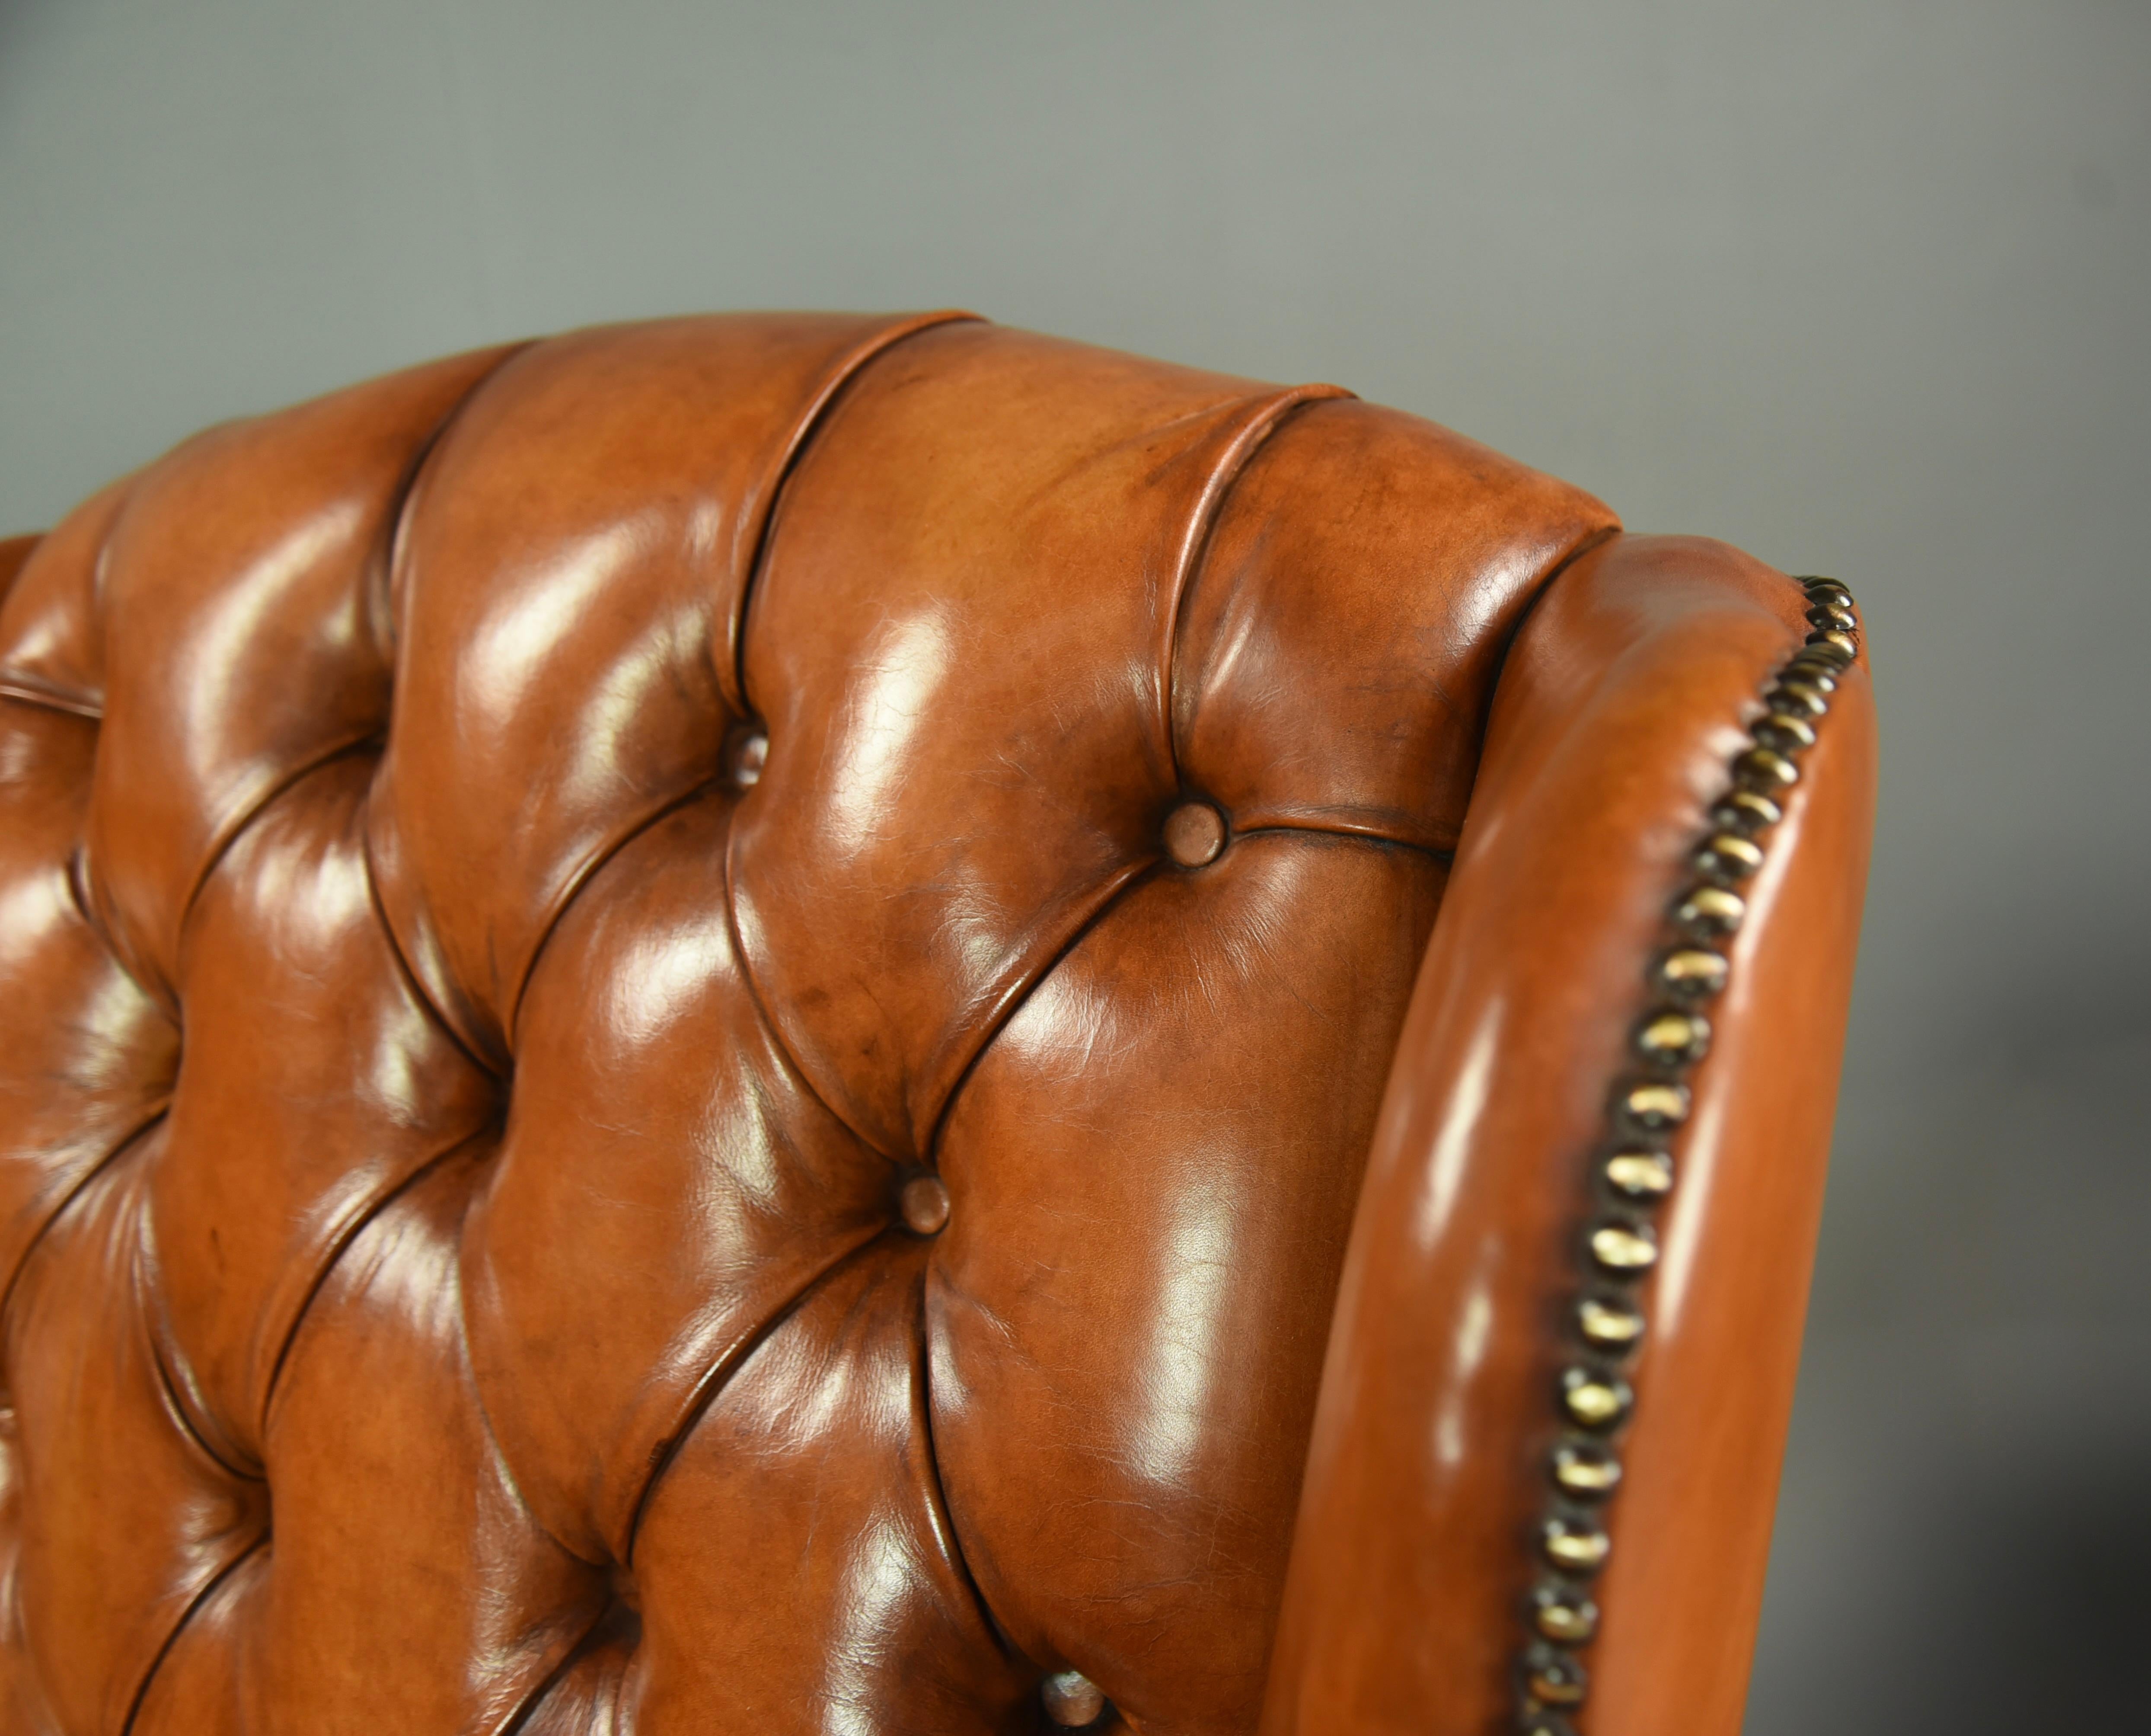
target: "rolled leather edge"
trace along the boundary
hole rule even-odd
[[[3,601],[16,577],[42,539],[42,534],[26,534],[0,539],[0,601]]]
[[[1577,1349],[1566,1325],[1611,1091],[1630,1065],[1629,1034],[1650,1003],[1643,972],[1666,936],[1665,917],[1767,678],[1804,637],[1804,596],[1792,581],[1729,548],[1701,540],[1617,536],[1559,574],[1519,631],[1496,690],[1480,775],[1377,1123],[1330,1339],[1261,1727],[1266,1736],[1490,1732],[1511,1727],[1538,1521],[1547,1508],[1557,1372]],[[1739,1729],[1817,1227],[1871,824],[1875,775],[1873,713],[1864,659],[1845,676],[1755,881],[1687,1128],[1673,1144],[1681,1176],[1661,1224],[1665,1255],[1644,1298],[1652,1332],[1638,1365],[1625,1485],[1606,1514],[1613,1552],[1594,1592],[1604,1614],[1577,1725],[1590,1736]]]

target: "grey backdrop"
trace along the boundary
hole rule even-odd
[[[244,0],[0,0],[0,529],[29,529],[195,428],[447,350],[594,320],[731,306],[972,306],[1005,321],[1272,379],[1329,378],[1460,428],[1601,493],[1637,528],[1716,533],[1791,569],[1840,574],[1865,602],[1884,714],[1885,800],[1826,1228],[1749,1729],[1754,1734],[2113,1728],[2138,1700],[2147,1605],[2151,1069],[2143,519],[2151,502],[2151,8],[2120,0],[1803,0],[1794,6],[1511,0],[1506,4],[510,5],[503,0],[390,0],[310,8]]]

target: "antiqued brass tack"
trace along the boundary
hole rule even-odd
[[[1602,1500],[1611,1496],[1621,1482],[1622,1470],[1619,1459],[1607,1445],[1595,1440],[1568,1440],[1556,1447],[1551,1459],[1551,1473],[1556,1485],[1573,1498],[1587,1502]]]
[[[1647,1226],[1609,1220],[1595,1226],[1589,1233],[1588,1244],[1592,1258],[1603,1269],[1617,1276],[1631,1277],[1649,1271],[1657,1263],[1658,1250],[1655,1235]]]
[[[1541,1548],[1547,1560],[1558,1569],[1578,1575],[1589,1575],[1602,1567],[1611,1552],[1611,1539],[1596,1521],[1557,1514],[1546,1519],[1541,1532]]]
[[[1782,753],[1797,753],[1814,746],[1816,738],[1814,730],[1807,720],[1779,710],[1767,713],[1752,726],[1751,734],[1759,742]]]
[[[1673,1161],[1668,1152],[1645,1148],[1622,1148],[1612,1152],[1604,1162],[1603,1174],[1608,1188],[1623,1198],[1642,1203],[1657,1203],[1671,1192],[1674,1177]]]
[[[1599,1373],[1581,1366],[1572,1366],[1564,1370],[1561,1379],[1561,1406],[1570,1420],[1581,1428],[1601,1432],[1615,1428],[1624,1420],[1634,1399],[1631,1388],[1617,1376]]]
[[[1766,859],[1759,836],[1784,819],[1778,798],[1800,778],[1795,758],[1813,746],[1843,676],[1858,655],[1858,617],[1850,591],[1833,578],[1803,579],[1811,634],[1763,686],[1766,711],[1749,731],[1754,744],[1730,760],[1731,787],[1709,807],[1710,830],[1696,846],[1693,863],[1702,881],[1685,889],[1668,911],[1670,925],[1683,938],[1652,959],[1647,978],[1668,1002],[1644,1015],[1632,1035],[1647,1076],[1620,1081],[1612,1101],[1612,1143],[1596,1162],[1596,1184],[1612,1209],[1585,1232],[1584,1283],[1575,1298],[1573,1320],[1587,1358],[1562,1369],[1556,1405],[1569,1430],[1551,1455],[1551,1480],[1568,1502],[1544,1518],[1538,1546],[1545,1561],[1578,1579],[1600,1570],[1610,1554],[1611,1537],[1582,1507],[1604,1501],[1619,1484],[1622,1466],[1610,1440],[1630,1417],[1637,1396],[1622,1374],[1647,1329],[1640,1283],[1660,1258],[1657,1233],[1647,1214],[1672,1195],[1676,1160],[1663,1144],[1692,1112],[1686,1072],[1705,1056],[1712,1032],[1697,1005],[1723,990],[1731,961],[1710,943],[1739,931],[1749,908],[1733,886],[1754,876]],[[1521,1690],[1514,1728],[1524,1736],[1577,1736],[1561,1710],[1582,1703],[1588,1678],[1571,1648],[1591,1643],[1600,1625],[1593,1600],[1573,1584],[1541,1581],[1529,1602],[1528,1641],[1515,1660]]]
[[[1713,834],[1698,851],[1693,859],[1698,871],[1721,879],[1737,880],[1748,878],[1761,868],[1764,858],[1762,848],[1750,839],[1735,832]]]
[[[1713,826],[1748,834],[1777,825],[1783,817],[1783,809],[1766,795],[1736,786],[1721,797],[1710,811],[1709,817]]]
[[[1799,782],[1798,767],[1784,755],[1768,747],[1758,747],[1738,755],[1732,762],[1733,775],[1742,786],[1770,795],[1782,791]]]
[[[1842,673],[1843,663],[1835,658],[1812,657],[1804,653],[1785,665],[1779,673],[1780,681],[1795,681],[1826,696],[1835,692],[1838,686],[1838,676]]]
[[[1777,710],[1803,714],[1811,719],[1819,719],[1826,714],[1829,707],[1828,696],[1820,686],[1795,679],[1779,681],[1766,690],[1764,695],[1764,702]]]
[[[1639,1308],[1621,1298],[1587,1293],[1578,1299],[1576,1309],[1577,1330],[1585,1341],[1595,1349],[1616,1356],[1631,1352],[1641,1340],[1646,1329],[1646,1321]]]
[[[1705,948],[1681,947],[1660,955],[1652,974],[1656,984],[1667,991],[1684,1000],[1701,1000],[1717,995],[1723,988],[1729,969],[1725,955]]]
[[[1678,1126],[1687,1120],[1691,1101],[1686,1087],[1676,1083],[1652,1081],[1632,1085],[1623,1091],[1620,1098],[1621,1109],[1628,1120],[1652,1132]]]
[[[1081,1729],[1097,1723],[1105,1712],[1106,1702],[1102,1691],[1080,1673],[1070,1670],[1048,1676],[1041,1685],[1040,1695],[1043,1706],[1052,1723],[1063,1728]]]
[[[1708,1050],[1711,1034],[1709,1022],[1698,1012],[1668,1010],[1649,1015],[1637,1029],[1633,1040],[1638,1055],[1646,1060],[1662,1066],[1684,1065],[1701,1060]]]
[[[1736,933],[1746,914],[1745,901],[1738,894],[1723,888],[1707,884],[1692,888],[1673,909],[1673,921],[1683,929],[1696,935],[1715,938]]]
[[[1555,1582],[1542,1582],[1531,1594],[1532,1625],[1548,1640],[1574,1646],[1587,1643],[1596,1632],[1599,1611],[1592,1599],[1583,1591]]]
[[[1582,1664],[1571,1655],[1550,1646],[1538,1645],[1526,1652],[1525,1664],[1525,1689],[1531,1697],[1543,1704],[1567,1708],[1582,1704],[1587,1695],[1588,1678]]]

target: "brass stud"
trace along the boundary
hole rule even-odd
[[[1628,1120],[1649,1131],[1662,1131],[1681,1125],[1687,1118],[1691,1103],[1687,1088],[1677,1083],[1652,1081],[1631,1085],[1620,1094],[1620,1108]]]
[[[1649,1271],[1656,1263],[1659,1254],[1655,1233],[1647,1226],[1607,1220],[1594,1227],[1587,1236],[1591,1255],[1602,1268],[1618,1277],[1632,1277]]]
[[[1641,1341],[1646,1329],[1645,1318],[1637,1308],[1618,1298],[1586,1294],[1577,1303],[1577,1325],[1580,1334],[1592,1348],[1617,1356],[1628,1353]]]
[[[1616,1151],[1606,1159],[1602,1170],[1608,1188],[1622,1197],[1639,1203],[1654,1204],[1663,1200],[1671,1192],[1674,1178],[1673,1162],[1668,1152],[1643,1148],[1625,1148]]]
[[[1731,763],[1733,777],[1741,786],[1769,794],[1781,791],[1798,782],[1798,768],[1782,754],[1767,747],[1757,747],[1737,756]]]
[[[1699,1013],[1669,1010],[1652,1014],[1636,1029],[1633,1041],[1640,1057],[1657,1065],[1674,1066],[1692,1064],[1701,1060],[1708,1050],[1711,1035],[1709,1022]]]
[[[1582,1664],[1569,1654],[1546,1645],[1534,1645],[1526,1653],[1525,1663],[1525,1685],[1527,1694],[1543,1704],[1567,1708],[1582,1704],[1587,1695],[1588,1678]]]
[[[1765,746],[1787,754],[1802,752],[1814,746],[1817,736],[1809,721],[1785,711],[1772,711],[1758,721],[1750,731],[1754,738]]]
[[[1555,1485],[1571,1496],[1587,1502],[1605,1500],[1618,1488],[1623,1470],[1617,1455],[1605,1444],[1593,1440],[1571,1440],[1562,1442],[1552,1455],[1551,1470]]]
[[[1603,1529],[1593,1521],[1556,1514],[1545,1521],[1541,1535],[1541,1549],[1548,1561],[1559,1570],[1581,1576],[1591,1574],[1601,1568],[1610,1554],[1611,1541]]]
[[[1599,1614],[1594,1601],[1584,1592],[1556,1582],[1546,1582],[1535,1587],[1531,1598],[1532,1625],[1548,1640],[1571,1645],[1585,1645],[1595,1636]]]
[[[1792,712],[1804,713],[1809,719],[1819,719],[1827,713],[1829,704],[1825,693],[1817,686],[1795,679],[1779,681],[1764,691],[1764,700],[1774,709]]]
[[[1804,652],[1784,665],[1778,679],[1796,681],[1826,696],[1836,691],[1844,665],[1834,658],[1828,659],[1809,656]]]
[[[1711,836],[1698,850],[1693,860],[1699,872],[1725,880],[1742,880],[1753,875],[1764,863],[1764,852],[1754,842],[1733,832]]]
[[[1764,858],[1753,835],[1784,819],[1776,797],[1799,778],[1793,757],[1812,747],[1840,676],[1858,657],[1858,618],[1850,594],[1839,581],[1818,575],[1803,580],[1813,633],[1764,686],[1765,714],[1750,731],[1756,744],[1732,760],[1734,787],[1710,809],[1713,833],[1698,847],[1693,863],[1706,882],[1688,889],[1671,910],[1672,920],[1694,941],[1736,933],[1747,907],[1728,885],[1754,875]],[[1533,1637],[1517,1659],[1523,1696],[1512,1728],[1522,1736],[1577,1736],[1563,1711],[1584,1703],[1589,1678],[1571,1650],[1595,1638],[1600,1617],[1593,1600],[1573,1584],[1541,1581],[1528,1606]],[[1601,1435],[1619,1427],[1632,1409],[1634,1392],[1614,1369],[1640,1342],[1647,1325],[1626,1282],[1587,1291],[1574,1304],[1580,1336],[1607,1360],[1570,1365],[1561,1375],[1560,1408],[1569,1423]],[[1597,1174],[1607,1192],[1632,1207],[1652,1207],[1670,1196],[1675,1162],[1652,1136],[1683,1124],[1692,1111],[1688,1092],[1677,1077],[1623,1081],[1615,1096],[1615,1124],[1637,1142],[1618,1146],[1602,1157]],[[1616,1280],[1635,1280],[1653,1269],[1660,1250],[1650,1222],[1623,1212],[1598,1219],[1585,1237],[1591,1263]],[[1539,1548],[1556,1570],[1577,1578],[1598,1572],[1610,1556],[1611,1538],[1588,1514],[1564,1506],[1543,1520]],[[1607,1444],[1571,1434],[1554,1450],[1551,1473],[1561,1494],[1581,1504],[1604,1501],[1621,1481],[1621,1462]],[[1685,1008],[1662,1008],[1647,1015],[1634,1031],[1635,1047],[1653,1067],[1675,1069],[1700,1058],[1709,1041],[1709,1021]],[[1729,972],[1726,956],[1706,944],[1675,946],[1653,960],[1650,979],[1670,998],[1691,1004],[1721,992]]]
[[[1040,1687],[1041,1700],[1049,1718],[1058,1727],[1069,1729],[1082,1729],[1098,1723],[1106,1709],[1106,1701],[1102,1691],[1081,1673],[1070,1670],[1047,1677]]]
[[[1726,792],[1712,808],[1709,817],[1714,826],[1749,834],[1778,824],[1784,816],[1779,804],[1759,792],[1737,787]]]
[[[1726,888],[1706,884],[1693,888],[1674,908],[1672,919],[1678,927],[1699,938],[1715,938],[1730,935],[1738,930],[1747,912],[1744,899]]]
[[[1633,1393],[1626,1382],[1616,1376],[1599,1374],[1582,1366],[1572,1366],[1564,1370],[1561,1379],[1561,1404],[1568,1417],[1580,1427],[1600,1432],[1614,1429],[1625,1419],[1633,1402]]]
[[[1652,974],[1659,987],[1683,1000],[1698,1000],[1714,996],[1723,989],[1729,967],[1724,955],[1705,948],[1679,948],[1661,955]]]

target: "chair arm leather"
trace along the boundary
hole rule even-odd
[[[1554,1436],[1558,1371],[1577,1354],[1566,1329],[1597,1155],[1668,918],[1767,678],[1807,634],[1799,588],[1743,554],[1707,541],[1617,536],[1587,552],[1554,580],[1516,638],[1494,699],[1484,760],[1382,1106],[1332,1330],[1262,1728],[1269,1736],[1508,1728]],[[1636,1411],[1621,1449],[1627,1475],[1606,1516],[1612,1553],[1594,1589],[1602,1621],[1590,1648],[1589,1736],[1734,1733],[1741,1716],[1819,1210],[1875,794],[1875,735],[1865,659],[1845,674],[1753,883],[1685,1131],[1674,1143],[1679,1179],[1660,1224],[1663,1254],[1645,1293],[1649,1336],[1632,1374]]]

